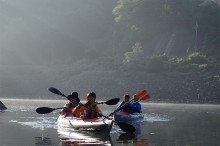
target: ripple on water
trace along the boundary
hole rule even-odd
[[[170,118],[166,115],[160,115],[153,113],[151,114],[145,114],[144,119],[144,121],[151,122],[157,122],[166,121],[170,121]]]
[[[29,126],[33,128],[50,128],[57,129],[57,122],[56,124],[57,118],[55,117],[36,117],[38,118],[34,117],[36,118],[32,117],[22,117],[24,118],[17,120],[10,120],[9,122],[17,123],[22,125],[23,126]],[[24,122],[22,119],[25,119]]]

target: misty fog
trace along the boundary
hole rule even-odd
[[[133,94],[143,89],[148,89],[158,102],[161,97],[175,98],[186,96],[188,102],[191,97],[198,97],[198,93],[192,91],[196,84],[196,91],[206,98],[211,95],[204,91],[209,85],[214,86],[209,92],[219,97],[220,94],[218,90],[220,73],[218,60],[220,44],[220,8],[219,1],[211,0],[181,1],[173,0],[169,1],[157,0],[139,0],[135,1],[123,0],[67,0],[63,1],[57,0],[22,0],[16,1],[0,0],[0,26],[1,30],[0,37],[0,97],[13,98],[58,98],[47,91],[47,87],[54,86],[58,88],[66,94],[77,91],[83,98],[87,92],[95,91],[98,96],[107,98],[114,97],[120,97],[124,94]],[[200,57],[199,63],[191,62],[187,60],[188,55],[195,52],[199,52],[196,57]],[[216,82],[209,82],[208,78],[197,79],[197,73],[213,77]],[[181,89],[182,95],[177,95]],[[192,90],[187,87],[192,85]],[[159,58],[153,58],[156,54]],[[182,63],[188,65],[183,67]],[[199,82],[193,82],[194,79]]]

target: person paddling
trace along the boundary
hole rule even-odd
[[[135,94],[133,97],[133,102],[131,107],[132,109],[132,113],[142,113],[142,112],[141,108],[142,110],[141,105],[139,102],[139,98],[135,98],[136,96]]]
[[[141,113],[141,104],[139,103],[139,99],[134,97],[136,97],[136,95],[133,96],[133,103],[131,103],[130,98],[131,97],[127,94],[123,96],[123,102],[119,105],[115,111],[116,112],[120,111],[125,112],[130,114],[131,113]]]
[[[63,106],[65,107],[60,111],[60,114],[64,116],[64,117],[68,116],[69,117],[73,117],[75,116],[73,112],[71,111],[76,107],[77,107],[80,101],[80,99],[78,97],[78,93],[76,92],[72,92],[71,94],[66,97],[71,100]]]
[[[91,119],[92,118],[102,117],[101,116],[102,112],[101,111],[96,102],[95,103],[96,98],[96,94],[93,92],[89,92],[88,94],[87,92],[86,99],[87,101],[85,105],[84,105],[86,109],[86,117]]]
[[[130,95],[127,94],[123,96],[123,100],[120,105],[119,105],[115,111],[116,112],[120,111],[128,113],[132,113],[132,105],[129,101],[130,99]]]

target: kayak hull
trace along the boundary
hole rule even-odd
[[[58,121],[58,126],[60,126],[66,128],[73,128],[75,130],[92,131],[101,131],[110,132],[113,124],[113,121],[111,120],[99,118],[89,119],[84,119],[73,117],[67,117],[59,116]]]
[[[74,129],[58,127],[58,130],[57,130],[60,141],[63,142],[64,145],[66,141],[68,146],[69,145],[71,145],[67,142],[71,142],[71,144],[77,145],[111,145],[110,140],[109,142],[110,137],[110,133],[106,132],[90,131],[72,130]]]
[[[131,122],[142,121],[144,118],[144,114],[140,113],[134,113],[130,114],[123,112],[114,112],[113,114],[115,122],[116,121]]]

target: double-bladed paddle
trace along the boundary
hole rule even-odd
[[[55,110],[59,109],[63,109],[64,107],[55,108],[45,107],[40,107],[36,109],[36,112],[39,114],[47,114],[53,112]],[[98,103],[96,104],[102,104],[113,105],[117,104],[120,100],[120,98],[114,98],[107,101]]]
[[[104,115],[99,113],[101,116],[107,119],[110,119],[111,120],[115,123],[124,131],[128,133],[132,133],[135,132],[136,128],[135,130],[135,127],[130,124],[122,122],[118,122]],[[55,94],[60,95],[67,98],[71,103],[71,99],[69,98],[57,89],[53,87],[51,87],[47,89],[49,90],[49,91]],[[87,107],[86,108],[95,112],[95,111]]]
[[[125,105],[126,107],[126,104],[130,103],[136,98],[140,99],[136,102],[139,102],[143,100],[146,100],[150,98],[150,96],[147,91],[148,90],[143,90],[135,94],[134,98],[129,101],[130,102],[125,103],[121,106],[117,108],[114,112],[110,113],[109,116],[113,114],[115,112],[119,111],[124,108]]]
[[[114,98],[107,101],[103,102],[97,102],[97,104],[102,104],[113,105],[117,104],[120,100],[120,98]],[[53,87],[48,88],[49,91],[55,94],[60,95],[67,98],[70,102],[71,100],[71,99],[67,97],[67,96],[62,93],[57,89]]]

